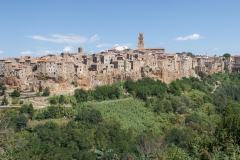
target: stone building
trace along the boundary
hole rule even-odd
[[[133,50],[125,47],[114,48],[97,54],[88,54],[83,51],[82,47],[78,47],[78,53],[72,53],[64,52],[59,55],[55,54],[51,54],[41,57],[31,57],[27,56],[11,59],[9,58],[0,60],[0,80],[12,88],[25,89],[33,88],[35,89],[40,88],[39,85],[43,86],[47,86],[54,91],[61,90],[73,89],[73,85],[71,84],[74,80],[81,87],[85,89],[89,88],[93,88],[99,85],[111,84],[119,80],[123,81],[130,80],[136,80],[149,77],[169,83],[173,80],[180,79],[183,77],[198,77],[198,72],[203,72],[206,74],[211,74],[219,72],[224,72],[225,68],[235,71],[240,71],[240,56],[234,56],[228,59],[224,59],[223,57],[203,55],[205,56],[190,57],[185,54],[165,54],[165,48],[145,48],[143,33],[140,33],[138,39],[138,44],[137,49]],[[37,83],[41,80],[41,84]]]

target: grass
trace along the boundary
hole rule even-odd
[[[137,99],[117,99],[119,100],[106,101],[98,103],[94,103],[94,106],[99,109],[105,121],[110,122],[114,120],[120,123],[123,129],[130,129],[134,132],[132,133],[138,134],[142,132],[147,130],[153,132],[161,133],[161,124],[160,122],[162,121],[160,116],[157,116],[152,112],[143,106],[146,104],[142,101]]]
[[[40,121],[36,120],[29,120],[28,122],[28,126],[32,127],[36,127],[38,125],[44,125],[45,123],[50,121],[56,123],[60,126],[64,126],[68,124],[67,123],[72,119],[66,118],[62,118],[58,119],[45,119]]]

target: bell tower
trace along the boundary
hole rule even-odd
[[[78,53],[81,53],[82,51],[82,47],[78,47]]]
[[[145,48],[144,44],[144,40],[143,33],[139,33],[138,41],[138,45],[137,49],[140,50]]]

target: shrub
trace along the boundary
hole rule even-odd
[[[75,86],[73,87],[78,87],[78,84],[74,81],[73,80],[71,84]]]
[[[20,114],[17,120],[17,126],[20,130],[21,129],[25,127],[26,127],[28,120],[27,116],[23,114]]]
[[[20,96],[20,92],[16,90],[14,90],[11,94],[12,97],[19,97]]]
[[[18,104],[19,103],[19,99],[15,98],[12,99],[12,104]]]
[[[64,95],[60,95],[59,100],[60,105],[61,104],[65,103],[66,99]]]
[[[37,114],[35,119],[40,120],[46,119],[45,118],[45,117],[43,113],[39,113]]]
[[[185,120],[186,123],[191,123],[191,122],[199,124],[201,124],[203,120],[200,116],[195,113],[188,115]]]
[[[50,94],[50,89],[47,87],[46,87],[42,95],[43,96],[49,96]]]
[[[9,104],[8,100],[6,96],[6,94],[5,94],[3,99],[2,100],[1,106],[2,105],[8,105]]]
[[[174,128],[167,133],[165,138],[168,143],[172,143],[176,145],[184,148],[188,146],[187,145],[193,138],[193,131],[191,129],[185,128],[182,129]]]
[[[80,121],[89,122],[87,123],[97,124],[103,121],[103,118],[100,111],[93,109],[91,110],[86,110],[78,113],[78,114],[75,119],[75,120]]]
[[[51,105],[52,104],[58,104],[58,97],[54,96],[52,97],[51,97],[49,101]]]

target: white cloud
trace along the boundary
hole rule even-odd
[[[2,54],[4,52],[0,50],[0,54]]]
[[[28,36],[27,37],[37,40],[46,41],[57,43],[61,43],[74,44],[79,44],[83,43],[87,41],[87,38],[85,37],[73,34],[65,35],[56,34],[52,34],[51,37],[45,37],[40,35]]]
[[[164,45],[166,43],[163,42],[159,42],[160,45]]]
[[[212,49],[216,51],[220,49],[216,47],[217,48]]]
[[[30,55],[34,53],[30,51],[29,51],[23,51],[19,53],[22,55]]]
[[[89,42],[94,42],[99,41],[100,38],[97,34],[93,36],[89,39]]]
[[[174,39],[180,41],[183,40],[196,40],[202,38],[204,38],[198,34],[193,34],[188,36],[182,37],[178,37]]]
[[[72,52],[73,51],[72,48],[74,47],[70,46],[65,46],[63,50],[65,52]]]

